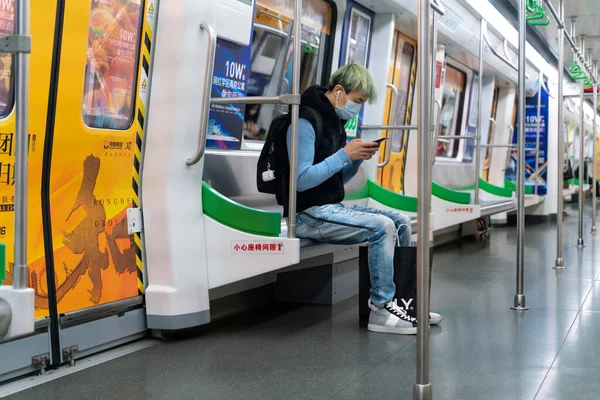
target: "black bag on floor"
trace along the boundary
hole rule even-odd
[[[396,288],[396,294],[394,298],[399,306],[406,310],[410,316],[416,318],[417,312],[417,292],[416,288],[417,282],[417,246],[409,247],[396,247],[394,254],[394,281]],[[368,324],[370,309],[369,311],[368,302],[371,286],[368,259],[368,247],[364,246],[359,248],[359,322],[361,327],[366,327]],[[429,269],[431,278],[431,274],[433,262],[433,249],[431,246],[430,251],[430,260]],[[428,286],[431,288],[431,279]]]

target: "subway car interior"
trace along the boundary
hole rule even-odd
[[[0,399],[326,399],[568,400],[600,399],[600,255],[596,255],[598,178],[600,160],[598,88],[600,48],[600,1],[590,0],[48,0],[0,0]],[[308,150],[314,170],[341,153],[350,162],[326,177],[324,196],[341,200],[316,204],[341,214],[365,209],[365,224],[386,220],[389,253],[380,262],[374,230],[356,241],[328,239],[323,217],[306,224],[308,190],[298,187],[304,173],[298,162]],[[351,66],[378,95],[352,104],[352,89],[337,90],[332,77]],[[325,94],[337,116],[307,122],[307,97],[311,91]],[[381,307],[375,304],[382,264],[393,273],[394,289]],[[272,164],[280,136],[286,139],[285,173],[272,172]],[[350,146],[374,149],[362,162],[351,161]],[[376,330],[373,317],[383,309],[391,314]],[[340,223],[337,228],[371,231],[369,227]],[[270,181],[283,191],[265,192]],[[393,330],[402,322],[410,327],[401,333]],[[316,145],[304,145],[310,132]],[[284,120],[286,132],[273,128]],[[342,114],[355,104],[354,115]]]

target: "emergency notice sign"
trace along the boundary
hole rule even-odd
[[[267,254],[284,254],[284,246],[283,242],[273,242],[257,241],[253,242],[241,241],[232,241],[232,254],[246,254],[250,255],[254,254],[258,254],[262,255]]]

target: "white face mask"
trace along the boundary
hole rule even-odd
[[[340,92],[343,91],[338,91],[336,98],[336,107],[335,109],[337,116],[344,120],[351,120],[359,114],[361,108],[361,104],[356,103],[349,100],[344,91],[344,95],[347,101],[345,107],[341,108],[337,105]]]

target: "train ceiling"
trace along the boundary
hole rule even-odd
[[[600,0],[565,0],[565,25],[568,32],[570,32],[570,16],[577,16],[576,29],[576,35],[586,34],[586,54],[588,49],[592,49],[592,60],[598,60],[600,63]],[[558,54],[557,33],[557,24],[551,17],[551,23],[547,26],[534,27],[552,49],[554,54]],[[567,42],[565,40],[565,64],[570,65],[573,60],[573,54]],[[518,0],[509,0],[516,9],[518,9]],[[558,0],[552,0],[553,7],[558,11]]]

